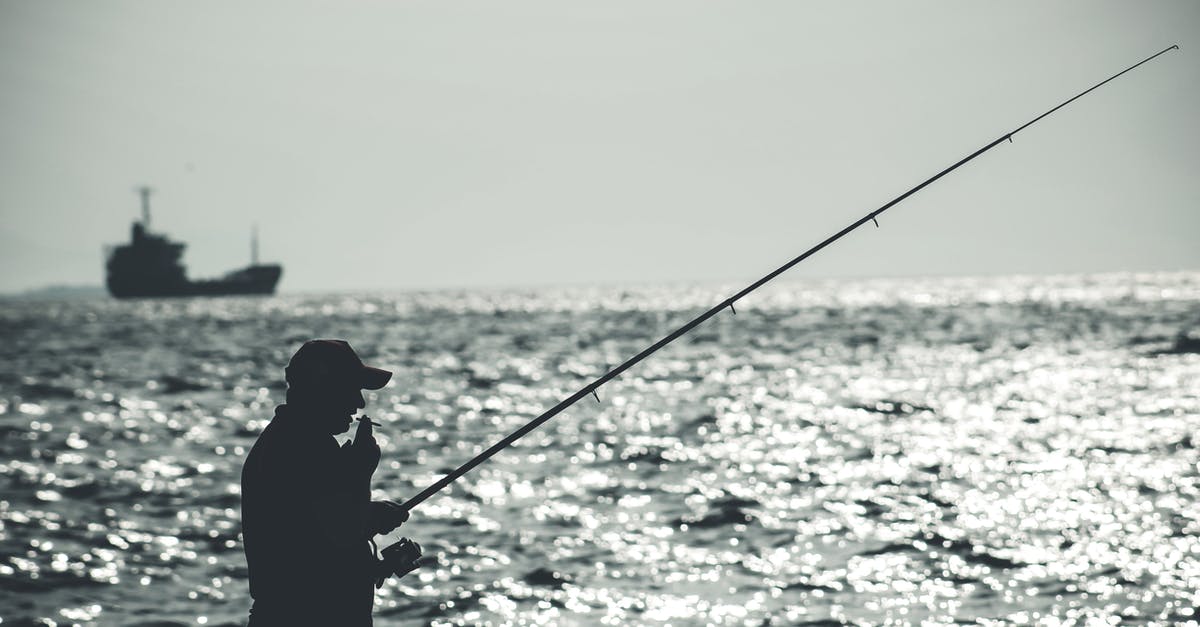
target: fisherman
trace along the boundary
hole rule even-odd
[[[242,526],[253,606],[250,611],[250,627],[313,625],[370,626],[375,587],[392,574],[403,576],[420,565],[420,546],[406,539],[386,550],[382,561],[372,551],[374,535],[389,533],[407,520],[410,514],[395,501],[370,501],[370,481],[381,455],[368,418],[360,418],[353,442],[339,447],[333,436],[347,432],[357,411],[365,407],[362,389],[380,389],[390,380],[392,372],[365,366],[347,342],[340,340],[310,340],[298,349],[286,369],[287,395],[247,456],[242,473]]]

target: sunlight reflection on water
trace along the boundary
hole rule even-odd
[[[378,594],[377,623],[790,624],[826,620],[875,624],[993,620],[1017,623],[1091,620],[1168,623],[1191,620],[1200,601],[1199,354],[1171,349],[1178,333],[1200,334],[1200,274],[783,283],[739,302],[738,316],[720,316],[600,390],[602,403],[582,402],[421,507],[404,530],[442,558],[442,565],[389,584]],[[732,290],[716,287],[461,292],[122,302],[3,303],[0,307],[0,430],[2,434],[0,616],[6,624],[50,620],[60,623],[242,623],[249,603],[239,536],[240,461],[282,397],[282,367],[301,340],[318,336],[349,338],[366,360],[396,371],[393,383],[368,400],[386,456],[375,478],[378,495],[403,499]]]

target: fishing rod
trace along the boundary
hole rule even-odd
[[[871,212],[701,314],[629,359],[604,374],[429,486],[401,505],[408,512],[477,466],[586,396],[591,395],[599,401],[597,389],[633,366],[726,308],[736,315],[735,302],[819,251],[868,222],[872,222],[878,227],[877,217],[883,212],[1006,140],[1011,142],[1012,136],[1103,85],[1173,49],[1178,49],[1178,45],[1173,45],[1096,84],[989,143]]]

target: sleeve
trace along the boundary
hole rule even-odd
[[[309,495],[310,511],[314,512],[317,531],[328,541],[336,546],[345,548],[363,546],[369,538],[370,475],[354,471],[348,449],[339,447],[331,442],[329,447],[324,449],[320,456],[323,462],[319,468],[309,467],[311,472],[319,474],[311,479],[315,488]]]

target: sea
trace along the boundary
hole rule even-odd
[[[791,281],[768,285],[637,365],[415,509],[409,522],[379,544],[410,536],[440,560],[377,592],[376,625],[881,625],[890,624],[1197,625],[1200,591],[1200,271],[1062,276]],[[376,497],[403,500],[737,289],[736,285],[680,284],[119,301],[104,298],[0,301],[0,625],[241,625],[251,603],[240,536],[239,475],[244,457],[284,396],[283,367],[303,340],[346,338],[367,362],[396,372],[390,385],[366,397],[384,455],[373,484]]]

